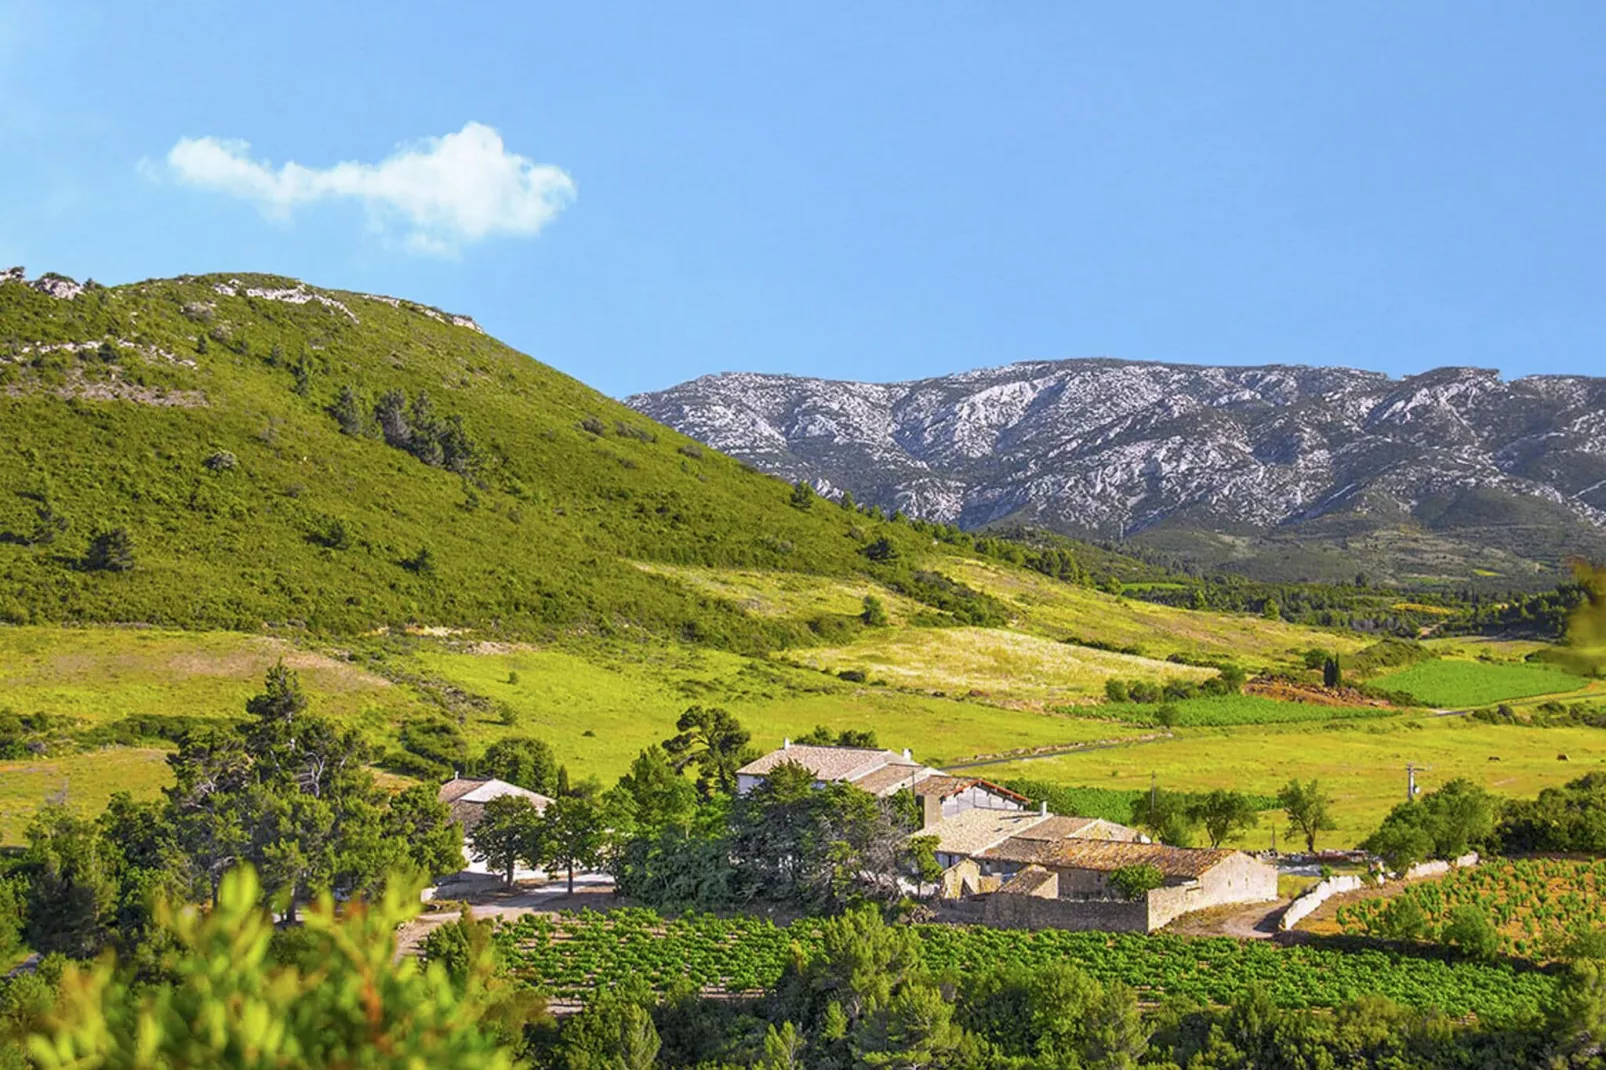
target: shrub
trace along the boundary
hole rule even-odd
[[[202,463],[207,469],[214,472],[231,471],[237,467],[238,461],[235,454],[227,450],[216,449]]]
[[[1428,918],[1420,905],[1412,897],[1402,896],[1392,900],[1379,917],[1374,926],[1374,934],[1390,939],[1401,940],[1418,940],[1427,934]]]
[[[863,600],[863,610],[861,619],[865,625],[872,627],[879,627],[886,626],[889,622],[885,607],[879,599],[872,595],[866,595]]]
[[[116,528],[97,533],[91,541],[83,563],[88,571],[124,572],[132,570],[136,564],[132,537],[126,528]]]
[[[1164,878],[1160,869],[1156,866],[1147,863],[1120,867],[1109,874],[1108,883],[1126,899],[1135,900],[1143,897],[1150,891],[1164,885]]]
[[[1468,957],[1486,960],[1493,959],[1499,952],[1501,944],[1500,935],[1485,913],[1476,905],[1468,903],[1453,907],[1441,932],[1440,939],[1444,943],[1455,947]]]

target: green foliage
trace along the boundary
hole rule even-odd
[[[1497,832],[1502,851],[1509,853],[1536,852],[1576,852],[1598,855],[1606,854],[1606,775],[1590,773],[1561,787],[1544,788],[1534,800],[1514,800],[1506,804]]]
[[[522,796],[509,794],[490,799],[485,805],[480,819],[474,824],[467,837],[469,848],[475,860],[489,865],[504,875],[504,882],[511,887],[519,862],[538,867],[544,860],[547,852],[542,817],[530,800]]]
[[[1225,841],[1258,824],[1258,813],[1251,799],[1243,793],[1216,788],[1191,804],[1188,811],[1191,817],[1205,829],[1210,847],[1217,848]]]
[[[1124,897],[1133,900],[1141,898],[1149,891],[1164,886],[1164,876],[1157,866],[1149,864],[1138,864],[1118,868],[1109,874],[1108,883]]]
[[[860,618],[867,627],[885,627],[890,623],[883,602],[873,595],[866,595],[863,600],[863,611]]]
[[[789,503],[793,508],[806,511],[811,508],[817,497],[812,485],[805,481],[800,480],[795,484],[789,497]]]
[[[1365,849],[1381,856],[1395,872],[1402,872],[1412,865],[1429,858],[1453,859],[1488,843],[1493,836],[1502,805],[1500,800],[1481,787],[1465,779],[1458,778],[1416,800],[1396,806],[1385,819],[1379,829],[1362,844]]]
[[[873,749],[879,746],[877,735],[873,730],[857,729],[843,729],[835,732],[825,725],[817,725],[813,730],[793,739],[796,744],[864,748]]]
[[[568,892],[573,893],[575,871],[597,867],[602,860],[606,828],[603,809],[599,800],[592,794],[563,794],[549,804],[541,814],[534,833],[539,849],[535,856],[541,865],[566,871]]]
[[[379,901],[338,910],[327,897],[306,914],[307,957],[316,967],[267,966],[274,919],[258,905],[262,891],[249,868],[232,873],[221,885],[217,908],[207,913],[164,906],[158,916],[175,941],[173,951],[163,959],[160,981],[144,983],[113,959],[85,969],[70,966],[61,981],[62,1003],[45,1027],[28,1039],[28,1051],[41,1070],[85,1066],[308,1066],[512,1068],[511,1051],[480,1023],[492,998],[493,965],[487,954],[471,965],[456,985],[440,963],[424,967],[409,959],[396,961],[394,928],[417,911],[398,883]]]
[[[1393,936],[1386,914],[1395,902],[1410,902],[1412,916],[1420,915],[1421,923],[1415,930],[1416,937],[1431,935],[1481,957],[1501,952],[1540,961],[1545,959],[1606,957],[1606,862],[1557,858],[1489,859],[1474,867],[1455,869],[1438,880],[1414,882],[1389,899],[1368,899],[1339,908],[1336,921],[1343,932]],[[1471,911],[1480,914],[1492,937],[1470,918]],[[1451,925],[1460,917],[1462,923],[1452,932]]]
[[[1584,687],[1589,681],[1555,666],[1528,663],[1503,664],[1443,658],[1419,663],[1400,671],[1373,678],[1370,683],[1373,687],[1407,693],[1426,704],[1443,707],[1461,707],[1486,705],[1504,700],[1575,690]]]
[[[1478,907],[1472,904],[1463,904],[1452,908],[1440,934],[1441,940],[1471,957],[1481,959],[1492,959],[1498,954],[1501,942],[1500,935],[1485,913]]]
[[[132,570],[135,566],[135,557],[132,537],[127,529],[118,527],[98,532],[92,538],[84,558],[84,567],[87,571],[120,573]]]
[[[543,740],[530,737],[508,737],[492,743],[474,764],[475,773],[480,776],[496,778],[537,793],[551,796],[555,793],[558,763],[550,746]]]
[[[1143,724],[1159,724],[1159,709],[1168,704],[1176,711],[1175,724],[1186,727],[1214,727],[1363,719],[1393,716],[1398,710],[1374,706],[1340,707],[1280,701],[1262,695],[1233,695],[1187,698],[1141,703],[1113,704],[1102,712],[1128,723]],[[1151,690],[1164,693],[1158,685],[1143,685],[1139,690],[1146,694]]]
[[[736,787],[736,770],[749,760],[748,743],[751,736],[728,711],[717,707],[691,706],[676,721],[677,734],[664,742],[663,747],[678,772],[692,765],[697,769],[697,787],[706,797],[716,792],[732,793]]]
[[[216,292],[228,276],[144,282],[62,302],[19,285],[0,290],[0,329],[20,345],[114,341],[120,361],[106,366],[92,350],[64,356],[63,389],[117,369],[110,397],[62,397],[39,369],[7,365],[7,390],[0,394],[0,487],[0,533],[0,578],[7,617],[37,621],[124,622],[257,631],[264,622],[347,636],[416,624],[481,629],[529,639],[567,633],[681,635],[704,645],[763,651],[805,638],[795,623],[765,620],[636,567],[635,562],[784,569],[808,575],[857,576],[867,567],[849,527],[909,558],[930,556],[930,541],[911,529],[836,510],[784,508],[793,489],[707,450],[689,459],[690,442],[577,383],[465,327],[350,293],[317,291],[351,312],[314,301],[300,305]],[[48,543],[66,530],[126,535],[80,562]],[[332,555],[318,539],[334,516],[351,532],[350,547]],[[225,479],[199,463],[212,452],[237,459]],[[208,304],[213,318],[200,340],[186,310]],[[292,279],[240,275],[243,287],[287,288]],[[642,433],[593,435],[576,426],[590,415],[601,432],[620,423]],[[109,585],[99,567],[126,565],[131,544],[138,564]],[[415,554],[430,549],[427,569]]]
[[[1315,778],[1303,783],[1292,777],[1279,794],[1279,800],[1290,826],[1304,836],[1307,851],[1315,853],[1317,836],[1320,832],[1334,830],[1338,826],[1331,813],[1332,797],[1322,789]]]
[[[610,986],[635,976],[660,992],[685,980],[695,988],[740,993],[777,988],[788,1018],[810,1033],[827,1018],[832,993],[868,992],[929,970],[933,975],[976,976],[1003,965],[1037,973],[1063,964],[1081,968],[1105,986],[1115,982],[1142,989],[1152,999],[1227,1005],[1260,984],[1275,1007],[1289,1008],[1336,1007],[1369,993],[1453,1015],[1476,1014],[1494,1021],[1531,1020],[1556,997],[1557,980],[1549,974],[1517,964],[1456,961],[1376,950],[1339,950],[1314,945],[1278,946],[1270,942],[1188,938],[1164,934],[999,930],[978,926],[918,925],[872,935],[862,920],[830,939],[833,948],[860,938],[864,944],[831,967],[796,971],[799,952],[810,963],[826,949],[828,922],[806,917],[784,927],[750,912],[722,918],[705,914],[665,917],[645,909],[525,917],[500,929],[496,939],[512,969],[549,995],[583,999],[595,985]],[[803,985],[782,984],[783,975],[819,979]],[[801,1000],[809,1000],[813,1010],[799,1010]]]

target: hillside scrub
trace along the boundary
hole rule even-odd
[[[480,334],[411,305],[312,289],[301,303],[249,293],[296,293],[299,283],[270,276],[210,276],[90,290],[71,300],[56,300],[23,285],[0,283],[0,415],[10,429],[0,453],[0,572],[0,621],[138,622],[190,628],[259,629],[265,622],[338,634],[418,623],[527,636],[643,629],[717,646],[756,650],[808,639],[798,627],[760,620],[630,565],[635,560],[854,576],[871,564],[857,550],[880,539],[911,564],[931,556],[931,544],[908,527],[829,509],[788,508],[791,488],[708,450],[684,451],[691,441]],[[910,581],[915,596],[954,601],[938,583]]]

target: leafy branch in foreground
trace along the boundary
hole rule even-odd
[[[445,1066],[470,1070],[512,1070],[516,1063],[502,1036],[481,1027],[481,1019],[499,996],[490,949],[481,947],[454,983],[445,965],[396,959],[395,928],[417,912],[416,900],[394,880],[377,902],[354,901],[338,908],[327,894],[307,913],[296,962],[277,964],[272,959],[273,917],[258,905],[262,895],[254,870],[245,866],[226,875],[214,910],[158,905],[158,922],[176,938],[160,982],[143,984],[111,954],[86,969],[71,965],[63,975],[61,1004],[26,1044],[41,1070],[96,1066],[185,1068],[310,1066],[387,1068]]]

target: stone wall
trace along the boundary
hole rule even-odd
[[[1355,875],[1329,877],[1313,886],[1289,905],[1279,923],[1279,929],[1290,930],[1317,909],[1325,901],[1335,895],[1361,889],[1365,883],[1362,877]]]
[[[1151,928],[1148,902],[1144,900],[1085,900],[1047,899],[1029,895],[993,894],[980,898],[979,922],[993,927],[1025,929],[1057,929],[1083,931],[1146,932]]]

